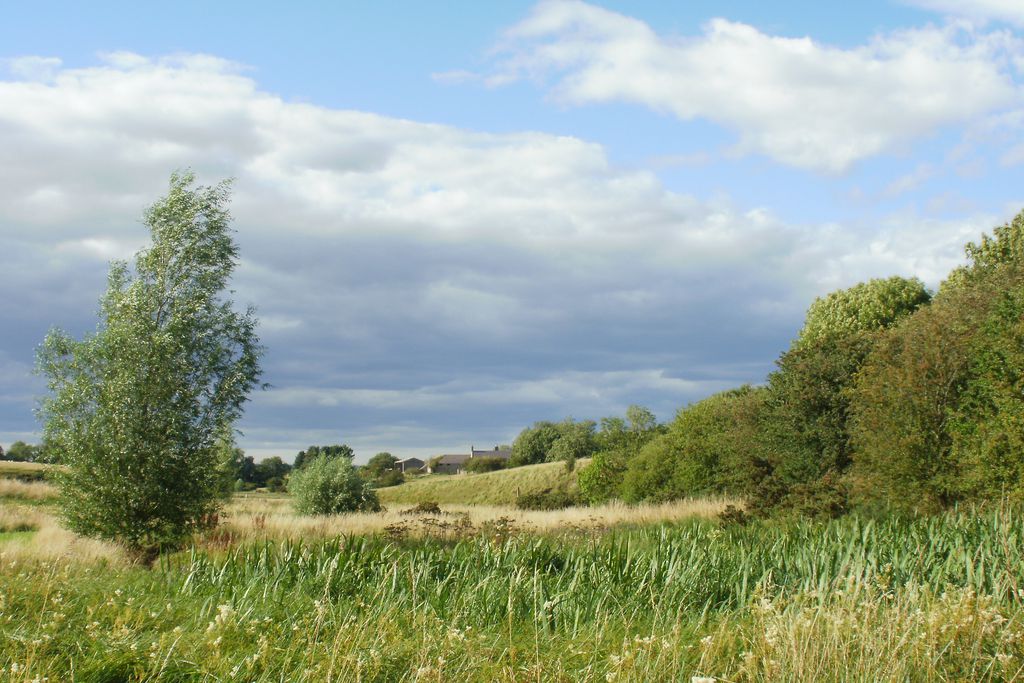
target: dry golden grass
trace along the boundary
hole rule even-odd
[[[312,517],[298,515],[292,511],[290,500],[285,497],[263,498],[253,496],[234,500],[225,511],[221,525],[215,535],[229,542],[257,539],[315,539],[343,535],[382,534],[390,527],[405,526],[411,535],[424,535],[437,532],[439,528],[435,523],[417,523],[422,516],[403,514],[414,505],[393,505],[384,513],[357,513]],[[477,528],[503,520],[514,529],[526,532],[547,533],[566,531],[598,530],[616,526],[670,522],[692,517],[712,518],[722,511],[727,504],[736,502],[724,499],[699,499],[676,501],[662,504],[630,506],[618,502],[595,507],[576,507],[553,511],[522,511],[510,506],[456,505],[442,505],[443,515],[426,515],[454,527],[463,520]]]
[[[110,562],[118,564],[127,564],[127,559],[115,545],[81,537],[62,528],[53,514],[38,506],[0,504],[0,532],[29,530],[34,532],[0,542],[0,559],[37,560],[73,560],[77,562]]]
[[[0,498],[11,498],[31,500],[48,500],[56,497],[58,493],[57,486],[41,481],[28,482],[16,479],[0,478]]]

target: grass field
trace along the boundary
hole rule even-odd
[[[45,478],[47,473],[54,466],[45,464],[36,463],[5,461],[0,461],[0,480],[8,479],[41,480]]]
[[[0,544],[0,666],[9,680],[150,681],[689,681],[696,676],[723,681],[1020,681],[1024,654],[1022,521],[1015,509],[953,513],[929,519],[871,521],[849,518],[826,524],[792,523],[725,527],[703,520],[612,530],[598,536],[477,535],[450,542],[437,539],[395,541],[379,535],[318,540],[244,543],[221,550],[196,549],[169,556],[151,571],[104,561],[22,559],[8,555]]]
[[[444,503],[496,505],[513,505],[519,495],[541,491],[548,488],[575,487],[576,472],[566,472],[564,463],[547,463],[479,474],[433,475],[420,477],[398,486],[379,489],[378,494],[383,503],[417,503],[429,501]],[[580,460],[577,464],[576,471],[586,466],[589,460]]]
[[[530,513],[499,505],[442,504],[442,514],[405,514],[410,504],[389,502],[389,512],[314,518],[295,516],[286,494],[239,494],[227,506],[219,527],[196,538],[189,549],[164,557],[154,568],[133,567],[115,545],[79,538],[59,527],[51,488],[46,483],[10,481],[10,493],[0,504],[0,681],[401,681],[416,682],[623,681],[1024,681],[1024,510],[1014,507],[966,509],[932,517],[871,520],[851,516],[825,524],[797,521],[723,525],[715,517],[727,501],[703,500],[637,507],[618,505]],[[492,475],[437,477],[438,486],[483,479],[495,486]]]

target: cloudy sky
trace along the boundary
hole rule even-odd
[[[933,287],[962,259],[962,245],[1024,208],[1024,4],[1018,0],[867,0],[848,7],[811,0],[787,2],[291,3],[286,11],[258,3],[23,2],[4,8],[0,41],[0,444],[39,440],[33,408],[43,386],[31,372],[35,348],[52,325],[80,335],[92,330],[110,259],[128,258],[146,241],[142,210],[165,191],[170,171],[191,166],[205,183],[235,177],[233,211],[241,253],[234,299],[258,308],[269,390],[252,397],[239,442],[250,454],[291,456],[309,444],[349,443],[362,461],[379,450],[417,456],[507,442],[533,420],[621,414],[632,402],[648,406],[663,420],[690,401],[744,382],[760,383],[798,328],[813,297],[876,276],[916,275]]]

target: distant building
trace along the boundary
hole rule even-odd
[[[503,449],[496,445],[492,450],[476,450],[475,447],[471,446],[471,457],[482,457],[495,458],[507,461],[511,456],[511,449]]]
[[[465,464],[472,456],[467,454],[446,454],[432,460],[428,468],[428,473],[449,474],[456,474],[462,472]]]
[[[493,450],[478,450],[472,445],[469,454],[447,454],[439,456],[435,459],[431,459],[431,464],[426,465],[428,473],[455,474],[463,472],[466,464],[470,459],[484,457],[508,461],[511,455],[511,450],[495,446]]]
[[[396,461],[393,469],[405,473],[417,472],[424,469],[426,463],[422,459],[411,457]]]

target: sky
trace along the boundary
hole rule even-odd
[[[645,405],[666,421],[687,404],[740,383],[761,383],[798,330],[813,298],[873,277],[916,276],[933,289],[963,258],[963,245],[1024,210],[1024,4],[1018,0],[868,0],[847,6],[817,2],[509,2],[251,3],[5,2],[0,38],[0,445],[40,439],[34,409],[46,386],[33,372],[35,349],[52,326],[80,336],[93,331],[111,259],[128,259],[148,241],[141,214],[164,191],[173,170],[191,168],[205,185],[234,178],[232,208],[240,257],[231,298],[258,310],[267,390],[255,393],[240,424],[239,446],[258,458],[278,455],[288,460],[310,444],[348,443],[362,462],[379,451],[417,457],[508,443],[533,421],[622,415],[629,404]]]

